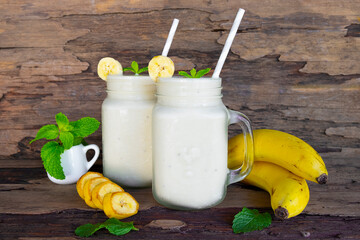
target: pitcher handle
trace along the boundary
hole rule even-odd
[[[99,156],[100,152],[99,148],[98,146],[94,144],[89,144],[91,145],[88,145],[83,148],[83,152],[86,154],[87,151],[91,149],[93,149],[95,152],[94,156],[91,160],[87,162],[87,170],[89,170],[94,164]]]
[[[233,170],[229,169],[228,180],[228,184],[231,184],[243,180],[250,172],[252,168],[254,160],[254,143],[252,130],[250,121],[246,115],[240,112],[229,110],[230,117],[229,124],[239,123],[242,129],[244,138],[244,161],[241,167],[237,169]]]

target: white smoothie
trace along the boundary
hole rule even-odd
[[[103,169],[104,175],[122,186],[139,187],[151,186],[152,180],[152,110],[155,103],[155,86],[150,77],[110,75],[107,82],[108,92],[108,96],[104,101],[102,107],[103,164]]]
[[[154,171],[153,188],[153,195],[158,202],[168,207],[178,209],[197,209],[208,208],[221,202],[226,194],[228,173],[227,162],[227,140],[228,112],[221,100],[221,79],[213,80],[206,84],[205,79],[189,79],[195,82],[184,81],[173,79],[160,79],[157,91],[158,101],[153,110],[153,167]],[[178,81],[175,90],[168,81]]]

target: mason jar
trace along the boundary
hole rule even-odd
[[[152,179],[152,110],[155,103],[155,85],[149,76],[135,76],[109,75],[107,81],[107,96],[102,105],[102,133],[103,155],[103,170],[104,176],[123,186],[134,187],[144,187],[151,186]]]
[[[227,109],[222,102],[221,85],[221,79],[205,78],[198,79],[175,77],[171,78],[160,78],[157,84],[157,102],[153,110],[152,120],[153,132],[153,195],[157,202],[169,208],[184,210],[192,210],[209,208],[218,204],[223,200],[226,194],[227,185],[244,179],[249,173],[252,167],[254,153],[252,132],[250,122],[244,114]],[[234,123],[240,123],[245,139],[245,161],[241,169],[231,170],[227,169],[228,138],[228,125]]]

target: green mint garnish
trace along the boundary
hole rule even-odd
[[[255,209],[251,210],[247,208],[243,208],[242,211],[235,215],[232,226],[234,233],[242,233],[249,232],[257,230],[261,230],[271,225],[271,217],[269,213],[260,213]]]
[[[85,117],[76,121],[70,122],[70,125],[73,126],[74,130],[70,131],[76,137],[86,137],[92,134],[93,133],[99,128],[100,122],[98,121],[94,118],[89,117]]]
[[[56,139],[59,135],[59,130],[57,126],[52,124],[53,125],[46,125],[42,127],[41,127],[36,136],[33,140],[30,141],[30,144],[35,141],[40,139],[44,138],[48,140]]]
[[[132,72],[136,74],[134,75],[138,75],[143,72],[148,71],[148,67],[146,67],[139,69],[138,63],[135,61],[133,61],[130,68],[125,68],[123,69],[124,73],[126,71],[132,71]]]
[[[53,141],[50,141],[43,146],[41,150],[41,156],[45,170],[53,177],[57,179],[65,179],[65,177],[62,166],[61,167],[60,156],[64,151],[64,147],[57,142]]]
[[[200,70],[197,73],[195,68],[193,68],[190,72],[190,76],[187,72],[183,71],[179,71],[178,74],[185,77],[190,78],[200,78],[206,74],[212,69],[210,68],[208,68]]]
[[[80,226],[75,230],[75,234],[78,236],[83,237],[88,237],[92,235],[97,231],[103,228],[105,228],[112,234],[117,236],[124,235],[128,233],[132,230],[134,230],[138,231],[138,230],[135,226],[134,228],[133,222],[122,222],[117,219],[113,218],[110,218],[103,223],[91,224],[87,224]]]
[[[31,140],[30,144],[35,141],[44,138],[48,140],[57,140],[55,141],[51,141],[47,143],[42,147],[41,152],[41,156],[45,170],[53,177],[61,180],[66,179],[61,164],[60,160],[60,156],[65,150],[69,149],[73,146],[81,144],[87,145],[83,138],[93,133],[99,128],[100,122],[95,119],[96,118],[86,117],[82,118],[76,121],[69,122],[68,118],[62,112],[56,114],[55,118],[57,125],[52,124],[41,127],[36,136],[35,139]]]
[[[56,114],[55,118],[56,120],[56,122],[61,132],[62,130],[67,131],[68,131],[70,126],[70,128],[72,128],[70,124],[69,126],[69,121],[66,115],[60,112],[61,113]]]
[[[65,149],[70,149],[73,145],[74,140],[74,136],[71,132],[61,131],[60,132],[59,139],[63,145]]]

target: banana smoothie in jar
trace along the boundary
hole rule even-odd
[[[161,204],[169,208],[184,210],[192,210],[209,208],[220,203],[225,198],[227,185],[241,180],[247,176],[251,170],[253,159],[253,141],[250,123],[244,114],[227,109],[222,102],[221,85],[221,78],[187,78],[174,77],[170,78],[160,78],[157,84],[157,102],[153,110],[152,120],[153,132],[153,197]],[[227,169],[228,134],[228,125],[239,122],[244,134],[244,145],[245,162],[241,169],[231,170]]]
[[[124,76],[120,75],[109,75],[107,78],[107,96],[102,105],[102,132],[103,154],[103,171],[104,175],[113,181],[123,186],[134,187],[144,187],[151,186],[152,179],[152,110],[155,103],[155,85],[149,76]]]

